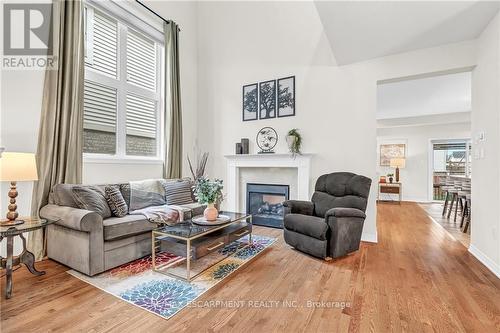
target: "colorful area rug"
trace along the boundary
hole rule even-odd
[[[251,260],[276,241],[274,238],[252,235],[252,245],[248,245],[248,235],[234,242],[219,250],[220,254],[229,254],[229,256],[202,273],[189,283],[152,270],[152,257],[148,256],[123,265],[93,277],[87,276],[73,270],[68,271],[68,273],[96,287],[121,299],[167,319],[171,317],[198,298],[202,294],[226,278]],[[156,254],[156,264],[161,264],[179,261],[181,257],[165,252]]]

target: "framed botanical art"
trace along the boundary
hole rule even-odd
[[[242,113],[243,121],[258,120],[258,85],[256,82],[255,84],[251,84],[243,86],[242,99]]]
[[[292,76],[278,79],[278,117],[286,117],[295,115],[295,76]]]
[[[389,167],[390,165],[390,160],[394,158],[405,158],[406,156],[406,144],[381,144],[380,147],[380,166]]]
[[[276,80],[272,80],[259,83],[259,119],[267,119],[276,117]]]

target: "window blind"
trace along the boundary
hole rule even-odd
[[[154,138],[156,137],[157,121],[156,102],[142,97],[130,94],[127,94],[126,109],[126,131],[127,135],[134,135]]]
[[[117,22],[114,20],[94,10],[93,29],[92,62],[91,67],[100,72],[111,76],[115,78],[117,77],[117,32]]]
[[[157,61],[155,42],[136,32],[129,29],[127,35],[127,80],[128,82],[153,91],[156,91]]]
[[[98,84],[91,81],[85,80],[84,87],[84,128],[104,131],[115,132],[116,124],[117,100],[117,91],[115,89]]]

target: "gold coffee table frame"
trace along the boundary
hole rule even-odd
[[[244,221],[251,227],[239,234],[235,234],[239,239],[247,235],[249,236],[248,246],[252,244],[252,231],[253,227],[252,220],[252,215],[226,212],[219,212],[225,215],[229,213],[232,217],[227,223],[211,227],[210,229],[204,232],[198,233],[190,237],[184,237],[170,233],[163,227],[152,230],[152,261],[153,271],[184,280],[185,281],[190,282],[191,281],[204,272],[228,257],[229,255],[224,256],[220,259],[211,264],[194,275],[191,274],[191,242],[194,240],[230,226],[237,223]],[[166,267],[171,265],[171,263],[166,263],[158,265],[156,263],[156,254],[157,250],[161,250],[161,243],[162,239],[157,237],[168,237],[181,240],[186,242],[186,258],[176,264],[186,261],[186,272],[185,276],[178,275],[174,273],[166,271]],[[220,243],[210,248],[206,248],[210,251],[228,245],[221,241]],[[182,223],[189,223],[193,224],[192,220],[189,220]],[[234,214],[238,216],[233,219]]]

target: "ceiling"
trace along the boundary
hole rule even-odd
[[[471,72],[456,73],[381,84],[377,85],[377,119],[390,119],[419,117],[432,115],[453,114],[471,111]]]
[[[389,55],[477,38],[500,8],[500,1],[392,1],[325,1],[315,0],[315,4],[338,65],[343,65]]]

